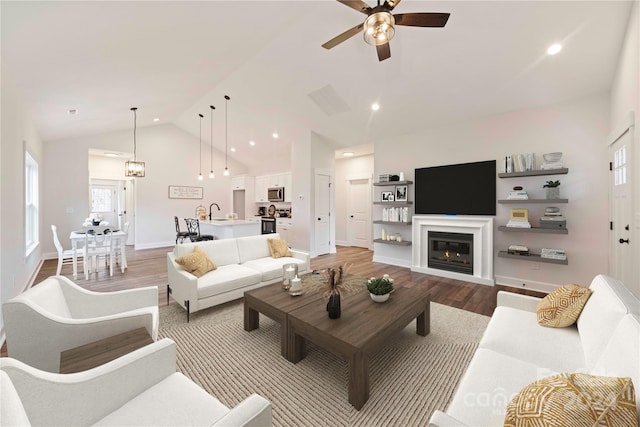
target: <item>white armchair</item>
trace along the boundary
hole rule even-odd
[[[176,344],[171,340],[165,338],[98,367],[74,374],[56,374],[38,370],[12,358],[0,358],[0,382],[2,389],[0,400],[0,425],[117,426],[245,426],[249,427],[272,426],[272,408],[270,402],[257,394],[251,395],[232,409],[228,408],[181,373],[176,372]]]
[[[33,367],[50,372],[59,372],[60,352],[122,333],[144,327],[154,341],[157,340],[159,322],[158,303],[158,290],[156,286],[115,292],[94,292],[83,289],[64,276],[52,276],[3,304],[3,310],[8,356],[19,360]]]

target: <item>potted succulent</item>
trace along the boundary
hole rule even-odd
[[[559,191],[560,181],[558,180],[554,181],[551,180],[547,181],[546,182],[543,186],[546,190],[546,199],[559,199],[560,195]]]
[[[372,277],[367,282],[367,288],[370,294],[371,299],[376,302],[384,302],[389,298],[389,294],[394,290],[393,280],[389,276],[385,274],[382,278],[378,278]]]

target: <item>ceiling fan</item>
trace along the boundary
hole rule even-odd
[[[330,49],[352,37],[364,29],[364,38],[367,43],[376,46],[379,62],[390,57],[389,41],[393,38],[395,31],[394,26],[399,25],[419,27],[444,27],[450,15],[449,13],[412,13],[391,15],[391,11],[399,4],[401,0],[387,0],[381,5],[379,0],[377,6],[371,7],[361,0],[336,0],[339,2],[368,16],[364,22],[352,28],[323,44],[323,48]]]

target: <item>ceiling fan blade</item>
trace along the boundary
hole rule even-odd
[[[444,27],[449,19],[450,13],[408,13],[406,14],[397,14],[393,15],[395,20],[396,25],[423,27]]]
[[[401,0],[385,0],[384,6],[387,10],[391,11],[399,4]]]
[[[390,48],[389,43],[385,43],[385,44],[376,46],[379,61],[382,61],[389,58],[390,56]]]
[[[346,31],[332,39],[322,45],[326,49],[330,49],[345,41],[358,33],[363,29],[364,23],[362,23]]]
[[[368,15],[372,8],[365,3],[361,0],[336,0],[339,2],[351,8],[360,12]]]

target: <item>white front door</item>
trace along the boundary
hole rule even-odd
[[[118,206],[118,200],[117,193],[118,185],[117,181],[107,180],[92,180],[91,187],[91,213],[95,215],[100,215],[104,221],[108,222],[109,225],[119,227]]]
[[[611,171],[610,188],[610,228],[609,237],[610,243],[609,274],[626,284],[634,283],[634,271],[633,251],[638,242],[634,242],[632,236],[632,219],[634,199],[633,182],[634,167],[633,162],[633,126],[622,132],[609,147]]]
[[[349,181],[348,190],[349,197],[348,204],[347,233],[349,246],[361,247],[370,249],[372,245],[371,204],[371,183],[369,179],[354,179]]]
[[[314,220],[315,224],[314,228],[315,234],[315,255],[329,254],[331,249],[330,240],[331,236],[330,229],[330,213],[331,209],[330,200],[330,176],[316,173],[315,176],[315,213]]]

